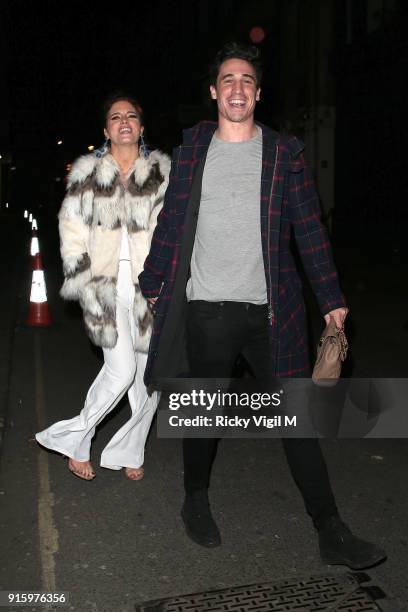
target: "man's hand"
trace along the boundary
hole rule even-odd
[[[155,298],[147,298],[147,300],[150,305],[150,306],[154,306],[154,305],[156,302],[158,298],[157,297]]]
[[[343,328],[345,319],[349,311],[348,308],[339,308],[329,312],[328,314],[324,315],[324,318],[327,326],[329,323],[331,318],[333,318],[338,329],[342,329]]]

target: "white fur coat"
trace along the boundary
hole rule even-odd
[[[115,298],[123,224],[127,227],[131,260],[132,277],[136,292],[134,304],[134,315],[137,325],[136,350],[147,352],[151,333],[151,314],[138,286],[138,278],[149,250],[152,236],[168,182],[170,160],[168,156],[158,151],[153,151],[148,158],[137,158],[125,189],[121,182],[119,169],[113,157],[108,153],[99,159],[93,154],[80,157],[74,164],[68,177],[67,192],[59,214],[59,225],[64,277],[61,295],[66,300],[79,300],[83,309],[85,325],[88,335],[95,344],[107,348],[115,347],[117,339]]]

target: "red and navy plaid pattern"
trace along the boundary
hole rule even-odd
[[[290,239],[293,232],[301,260],[316,297],[322,315],[345,304],[339,285],[326,230],[320,220],[320,207],[311,173],[304,160],[302,143],[296,137],[282,136],[262,125],[263,151],[260,205],[262,245],[270,315],[270,338],[276,377],[303,376],[309,369],[306,318],[301,284],[290,248]],[[151,372],[158,347],[160,335],[172,295],[172,290],[177,271],[186,210],[189,200],[194,169],[207,150],[218,124],[211,122],[203,122],[184,132],[183,144],[174,149],[168,189],[153,237],[150,251],[139,279],[144,297],[159,297],[155,308],[156,312],[144,382],[149,385]]]

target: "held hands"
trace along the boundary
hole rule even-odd
[[[333,318],[338,329],[342,329],[343,328],[345,319],[349,311],[349,309],[344,307],[345,308],[340,308],[330,311],[328,314],[324,315],[324,318],[327,326],[329,323],[331,318]]]
[[[146,298],[147,300],[148,306],[151,312],[154,314],[154,313],[153,309],[156,302],[158,298],[157,297],[155,298]]]
[[[160,295],[164,285],[164,281],[163,283],[162,281],[160,289],[159,294],[155,297],[146,298],[149,306],[151,310],[153,308],[157,300]]]

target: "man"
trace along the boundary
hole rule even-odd
[[[144,269],[139,278],[142,292],[154,307],[155,321],[145,377],[146,385],[186,372],[183,351],[185,329],[189,372],[192,377],[229,378],[238,355],[244,356],[258,379],[268,376],[297,377],[308,376],[309,370],[305,315],[301,286],[289,245],[292,229],[302,262],[326,322],[333,317],[338,327],[342,327],[347,311],[340,289],[325,230],[320,221],[319,206],[310,172],[305,163],[302,144],[295,137],[284,137],[254,122],[255,105],[260,98],[261,68],[257,48],[231,42],[217,54],[211,73],[210,92],[218,107],[218,123],[203,122],[184,132],[183,144],[174,150],[169,185]],[[354,569],[366,568],[385,558],[384,552],[354,536],[339,517],[318,440],[292,438],[282,440],[290,469],[318,532],[321,555],[326,563],[345,564]],[[209,477],[217,441],[203,438],[183,440],[185,498],[182,515],[187,534],[198,544],[209,547],[221,544],[220,534],[211,513],[208,497]]]

